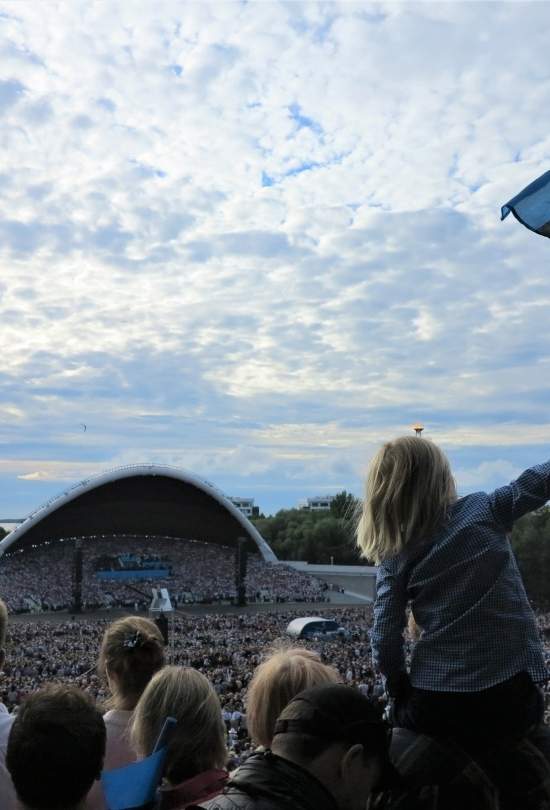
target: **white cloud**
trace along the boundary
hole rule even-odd
[[[20,480],[38,481],[41,480],[50,480],[50,475],[45,471],[37,471],[33,472],[19,475],[16,477]]]
[[[164,460],[231,477],[239,467],[248,471],[251,486],[270,470],[274,489],[284,475],[284,463],[306,484],[320,469],[328,482],[354,475],[371,445],[420,418],[456,447],[547,444],[548,354],[545,338],[550,297],[547,244],[510,221],[498,222],[499,206],[549,165],[550,81],[536,67],[545,63],[550,23],[543,4],[421,4],[166,3],[74,3],[58,6],[2,2],[4,78],[0,85],[1,141],[0,301],[1,457],[32,465],[5,475],[51,475],[48,464],[67,464],[62,475],[130,460]],[[90,423],[90,435],[80,436],[79,423]]]

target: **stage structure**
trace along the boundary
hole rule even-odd
[[[146,464],[119,468],[77,483],[30,514],[19,526],[0,542],[0,556],[6,553],[61,539],[125,535],[129,537],[163,537],[192,539],[233,548],[237,552],[239,537],[244,539],[243,547],[247,553],[259,553],[266,562],[278,562],[275,554],[253,525],[217,487],[192,473],[165,466]]]

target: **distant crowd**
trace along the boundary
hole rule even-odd
[[[157,804],[159,808],[185,808],[189,797],[209,810],[244,810],[244,806],[224,803],[232,789],[239,800],[255,795],[255,780],[275,779],[268,792],[272,800],[278,784],[272,760],[257,752],[266,749],[283,752],[283,758],[304,767],[304,755],[297,756],[295,746],[279,748],[292,740],[274,736],[277,717],[297,692],[313,686],[313,701],[320,701],[320,734],[327,746],[346,717],[352,729],[363,711],[373,713],[365,727],[378,724],[388,701],[381,678],[372,669],[369,637],[373,618],[371,606],[324,609],[320,612],[346,629],[343,636],[298,641],[298,646],[291,647],[284,629],[301,611],[231,614],[177,615],[172,623],[168,648],[164,646],[160,631],[148,618],[131,617],[113,622],[82,617],[65,621],[48,619],[11,621],[0,698],[8,712],[21,712],[33,734],[33,707],[43,699],[50,711],[85,724],[84,714],[96,705],[103,714],[107,744],[103,768],[117,767],[150,754],[166,713],[177,717],[176,742],[167,750],[170,761]],[[461,806],[491,810],[510,806],[499,802],[497,789],[461,762],[459,782],[447,796],[441,785],[430,788],[431,801],[438,795],[439,804],[423,804],[427,786],[421,792],[414,786],[419,777],[409,747],[418,744],[405,735],[393,739],[405,783],[394,774],[393,786],[373,776],[361,807],[386,807],[390,810],[453,808],[451,793],[470,803]],[[48,808],[29,787],[30,776],[19,771],[29,744],[10,759],[2,717],[14,724],[10,746],[20,731],[12,715],[0,715],[0,800],[3,810],[15,810],[14,783],[31,808]],[[86,805],[74,804],[74,810],[106,810],[103,790],[94,773],[86,784]],[[309,798],[297,795],[295,807],[312,810],[313,786],[302,773]],[[290,713],[288,718],[309,730],[310,716],[300,702],[298,716]],[[550,625],[550,614],[538,614],[541,635]],[[285,806],[290,785],[279,784],[281,808]],[[327,805],[325,810],[362,810],[352,805]],[[383,759],[388,753],[380,738],[376,756]],[[550,711],[550,690],[545,693],[547,722]],[[202,706],[207,715],[196,718],[197,705]],[[550,666],[550,644],[545,642],[547,661]],[[430,750],[430,763],[442,755]],[[405,646],[408,657],[413,641],[408,638]],[[318,750],[306,734],[310,752]],[[2,763],[2,750],[7,758],[7,770]],[[208,775],[196,782],[194,773]],[[200,783],[199,793],[188,793]],[[261,801],[253,810],[265,810]],[[92,731],[88,732],[87,757]],[[228,784],[227,780],[236,767],[236,773]]]
[[[176,605],[199,603],[205,604],[226,603],[236,600],[235,561],[235,548],[179,538],[155,537],[150,539],[126,537],[95,537],[82,540],[83,567],[82,600],[85,610],[119,607],[137,610],[146,609],[150,602],[151,587],[166,587]],[[59,540],[4,556],[0,569],[0,592],[12,613],[65,610],[69,608],[73,599],[74,544],[69,540]],[[246,596],[248,602],[329,602],[326,586],[318,580],[284,565],[265,562],[259,554],[248,554]],[[170,561],[172,575],[165,579],[130,578],[124,581],[100,579],[96,570],[98,560],[130,552],[145,557],[157,555]]]
[[[300,615],[307,615],[305,611],[234,614],[176,615],[171,631],[172,663],[197,669],[210,679],[219,695],[223,712],[239,712],[244,726],[246,688],[263,655],[284,636],[288,622]],[[107,619],[82,619],[59,622],[29,620],[13,622],[10,627],[10,650],[5,667],[0,699],[11,710],[20,704],[24,697],[45,682],[59,680],[77,685],[101,702],[108,698],[107,684],[97,673],[95,665],[102,636],[109,623]],[[366,694],[382,697],[383,689],[380,679],[376,677],[369,663],[369,629],[372,623],[372,607],[322,609],[319,614],[335,619],[348,631],[345,638],[306,640],[300,642],[305,648],[318,650],[322,658],[337,668],[345,682],[359,687]]]

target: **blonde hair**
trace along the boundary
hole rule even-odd
[[[224,768],[227,758],[225,732],[219,699],[213,687],[203,674],[192,668],[173,666],[166,666],[152,678],[136,707],[130,731],[131,742],[139,756],[146,757],[152,752],[165,720],[169,715],[177,720],[176,726],[169,740],[164,775],[171,785],[176,785],[185,780],[212,768]]]
[[[130,616],[118,620],[109,625],[104,634],[97,666],[99,675],[106,678],[111,675],[110,682],[114,697],[107,704],[120,708],[133,709],[143,691],[153,675],[164,665],[164,645],[161,632],[152,621],[144,617]]]
[[[273,737],[276,721],[280,713],[297,694],[307,688],[328,683],[337,683],[342,681],[337,669],[323,663],[316,652],[300,647],[274,650],[256,669],[247,693],[247,706],[246,715],[248,731],[251,737],[257,744],[270,747]]]
[[[456,498],[456,489],[447,458],[440,448],[425,438],[408,436],[398,438],[385,444],[371,462],[367,477],[364,503],[357,530],[357,541],[363,556],[377,564],[401,552],[408,543],[421,540],[431,535],[444,518],[448,507]]]

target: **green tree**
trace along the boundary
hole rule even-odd
[[[352,494],[344,490],[336,494],[336,495],[332,501],[330,509],[332,515],[343,520],[355,520],[361,501]]]
[[[550,607],[550,510],[548,506],[522,517],[515,525],[512,534],[512,544],[528,595],[539,606],[545,608]]]
[[[343,518],[327,511],[313,511],[298,509],[280,510],[274,517],[254,520],[256,527],[280,559],[297,560],[304,560],[311,563],[330,563],[332,558],[336,564],[352,564],[361,562],[355,547],[355,519]]]

